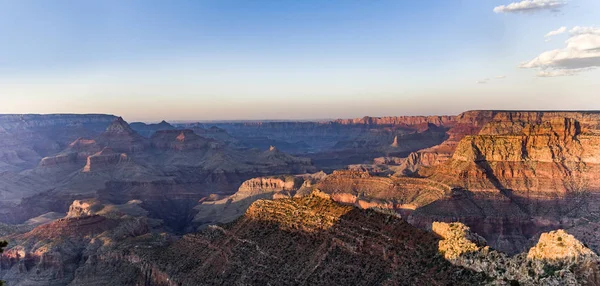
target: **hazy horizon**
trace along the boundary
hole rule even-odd
[[[599,1],[590,0],[472,1],[381,1],[368,3],[359,1],[306,1],[290,3],[275,1],[84,1],[26,1],[0,1],[0,31],[3,35],[0,59],[0,113],[100,113],[120,115],[130,121],[156,122],[162,120],[294,120],[318,118],[354,118],[366,116],[425,115],[453,115],[467,110],[510,109],[573,110],[600,109],[597,92],[600,87],[600,44]]]
[[[415,114],[411,115],[403,114],[385,115],[377,116],[367,115],[351,117],[325,118],[267,118],[247,119],[243,118],[221,119],[172,119],[142,120],[131,120],[124,116],[118,114],[102,113],[0,113],[0,115],[68,115],[108,115],[122,117],[127,123],[140,122],[150,124],[159,123],[163,121],[174,124],[199,123],[225,123],[248,122],[316,122],[331,121],[341,119],[358,119],[366,117],[370,117],[379,118],[384,117],[415,116],[415,117],[422,116],[457,116],[464,112],[473,111],[496,111],[500,112],[504,111],[513,112],[587,112],[600,113],[600,109],[596,110],[597,109],[473,109],[471,110],[465,110],[462,112],[454,114]]]

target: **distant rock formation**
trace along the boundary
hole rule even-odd
[[[149,144],[148,140],[135,132],[120,116],[111,123],[111,125],[95,140],[101,147],[109,147],[117,152],[126,153],[131,153],[140,152],[148,148]]]
[[[444,126],[453,125],[456,120],[456,116],[399,116],[377,117],[367,117],[352,119],[339,119],[332,122],[345,125],[352,124],[375,125],[396,125],[413,126],[427,124],[433,124],[437,126]]]
[[[155,124],[147,124],[140,122],[135,122],[130,124],[130,127],[134,130],[139,134],[147,138],[153,137],[152,136],[156,133],[154,132],[165,130],[171,130],[178,129],[169,123],[163,120],[159,123]]]
[[[60,154],[56,156],[48,157],[44,157],[40,162],[39,166],[43,167],[47,167],[60,166],[64,164],[73,164],[77,162],[77,153],[75,152],[71,152],[64,154]]]
[[[116,285],[127,285],[136,284],[137,277],[131,273],[127,273],[128,268],[119,268],[113,269],[109,267],[90,273],[86,271],[86,265],[95,265],[104,259],[109,249],[120,244],[127,244],[127,240],[134,237],[141,238],[150,231],[149,220],[143,217],[134,217],[127,215],[121,217],[100,215],[89,215],[82,214],[57,220],[36,227],[32,230],[24,233],[11,235],[9,249],[0,255],[0,277],[10,285],[17,285],[23,283],[34,285],[50,284],[55,285],[67,285],[71,283],[82,285],[90,285],[90,281],[80,284],[75,279],[82,279],[90,274],[100,281],[110,281]],[[102,246],[102,241],[111,242]],[[118,253],[122,258],[124,253]],[[81,208],[86,204],[80,204]]]
[[[127,154],[114,152],[111,148],[106,147],[101,151],[95,154],[88,157],[87,162],[83,169],[83,172],[89,172],[101,170],[112,167],[120,163],[128,161],[128,157]]]
[[[344,203],[353,204],[359,207],[364,208],[376,207],[378,208],[394,210],[406,215],[418,208],[444,198],[452,192],[449,186],[425,179],[398,177],[387,177],[373,176],[369,172],[346,170],[338,170],[318,181],[313,187],[331,195],[334,200]]]
[[[194,224],[201,229],[208,225],[231,222],[244,214],[249,206],[255,201],[261,199],[272,199],[289,198],[302,195],[310,192],[313,185],[326,175],[321,172],[313,174],[308,174],[292,176],[283,176],[261,177],[253,178],[243,182],[235,194],[221,198],[213,199],[210,197],[202,199],[200,204],[194,208],[198,211],[194,218]]]
[[[182,130],[164,130],[156,131],[152,136],[151,141],[152,147],[165,150],[173,150],[180,151],[208,148],[219,144],[215,140],[204,138],[194,133],[192,130],[186,129]]]
[[[72,115],[68,114],[46,115],[33,115],[1,114],[0,119],[0,172],[8,171],[18,172],[38,166],[44,157],[53,157],[69,143],[78,137],[91,135],[95,136],[105,129],[115,117],[110,115]],[[52,164],[50,159],[46,163]]]
[[[390,145],[391,147],[396,148],[399,146],[398,140],[398,136],[395,136],[394,139],[393,143]]]

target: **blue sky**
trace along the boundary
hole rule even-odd
[[[595,55],[585,57],[585,61],[567,49],[567,40],[580,34],[573,27],[600,28],[600,0],[528,0],[520,6],[495,12],[495,7],[521,1],[502,0],[340,1],[150,1],[0,0],[0,113],[111,113],[124,116],[126,120],[299,119],[397,115],[455,114],[470,109],[600,109],[600,76]],[[580,47],[597,44],[595,30],[588,29]],[[541,53],[555,50],[565,51],[567,58],[546,59]],[[567,31],[552,37],[544,37],[547,33],[564,26]]]

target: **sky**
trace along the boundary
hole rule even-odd
[[[406,115],[450,115],[473,109],[541,109],[600,110],[600,0],[469,0],[369,1],[339,0],[318,1],[148,0],[0,0],[0,113],[106,113],[119,115],[130,121],[277,119],[314,119]]]

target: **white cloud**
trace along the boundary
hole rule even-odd
[[[487,79],[479,80],[477,80],[476,83],[479,84],[487,84],[489,80],[490,79],[485,78]]]
[[[594,27],[585,27],[577,26],[573,28],[568,32],[574,35],[587,34],[589,34],[600,35],[600,28]]]
[[[559,8],[567,4],[567,1],[557,0],[525,0],[520,2],[515,2],[507,5],[503,5],[495,7],[493,11],[496,13],[514,13],[531,11],[544,10],[554,10]]]
[[[600,67],[600,28],[592,27],[575,27],[569,31],[569,38],[566,42],[566,47],[561,49],[557,49],[544,52],[535,58],[520,65],[521,68],[531,68],[539,70],[538,76],[548,77],[553,76],[575,75],[581,72],[598,67]]]
[[[503,75],[502,75],[500,76],[496,76],[496,79],[503,79],[507,77]]]
[[[544,36],[547,38],[549,38],[566,32],[567,30],[567,28],[563,26],[556,30],[549,32]]]

